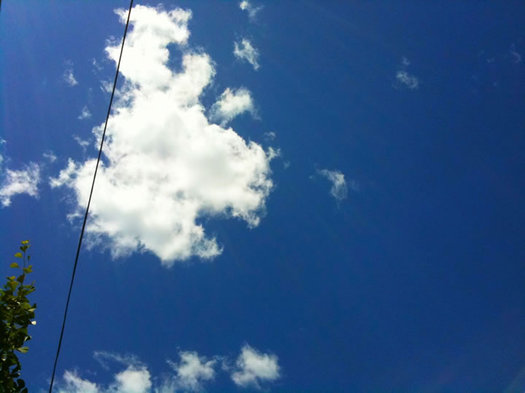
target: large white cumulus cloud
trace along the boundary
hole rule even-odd
[[[189,37],[188,23],[192,12],[179,9],[169,11],[137,5],[133,8],[131,16],[132,28],[127,37],[121,67],[125,83],[118,93],[119,97],[109,121],[101,166],[98,173],[87,230],[92,242],[108,239],[114,256],[123,256],[138,250],[147,250],[157,255],[166,266],[193,256],[210,259],[222,251],[216,239],[207,235],[199,220],[211,216],[240,218],[252,226],[258,225],[259,217],[272,186],[269,162],[273,155],[254,142],[247,142],[232,129],[212,123],[206,116],[206,110],[199,99],[204,90],[211,82],[215,72],[212,60],[206,53],[195,53],[186,45]],[[52,186],[67,186],[74,190],[79,210],[86,206],[95,159],[82,162],[70,161],[68,166],[51,182]],[[182,68],[178,73],[166,66],[170,55],[166,47],[175,43],[182,52]],[[106,48],[107,56],[116,62],[119,54],[119,44]],[[100,141],[102,125],[93,131]],[[125,12],[119,11],[120,19],[125,22]]]

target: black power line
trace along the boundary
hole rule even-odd
[[[56,354],[49,388],[49,393],[52,393],[56,370],[57,365],[62,343],[66,322],[71,295],[75,277],[80,252],[84,233],[89,211],[96,178],[100,161],[109,118],[116,88],[121,60],[130,19],[131,12],[133,4],[133,0],[130,0],[128,15],[125,27],[118,61],[110,100],[107,113],[103,132],[100,144],[97,160],[87,205],[80,234],[75,259],[70,284],[65,307],[62,325]]]

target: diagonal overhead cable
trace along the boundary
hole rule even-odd
[[[65,306],[63,320],[56,353],[49,389],[49,393],[52,393],[58,360],[61,348],[67,317],[70,300],[76,272],[84,233],[96,179],[100,161],[106,133],[109,118],[116,88],[124,45],[128,29],[133,2],[133,0],[130,0],[130,2],[127,19],[125,27],[118,61],[111,95],[109,103],[97,159],[89,196],[86,208],[78,243],[69,289]]]

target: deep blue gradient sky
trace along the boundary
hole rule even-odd
[[[221,255],[205,263],[195,257],[166,269],[153,253],[137,253],[115,260],[101,247],[82,251],[58,371],[59,383],[66,370],[76,370],[79,376],[102,385],[111,383],[118,368],[106,370],[93,357],[94,350],[138,357],[156,379],[169,372],[166,359],[178,360],[179,351],[195,351],[207,357],[220,356],[235,360],[244,344],[278,357],[281,378],[261,385],[268,392],[522,392],[525,388],[525,176],[525,62],[525,3],[517,1],[493,2],[382,2],[294,1],[266,2],[252,21],[236,2],[164,1],[164,8],[191,9],[189,46],[212,57],[217,75],[200,100],[209,109],[226,87],[246,87],[252,94],[258,115],[243,114],[229,123],[242,138],[282,151],[271,163],[273,185],[258,227],[250,228],[238,218],[202,217],[199,221],[224,249]],[[89,138],[93,127],[102,124],[110,97],[99,88],[102,80],[112,80],[115,65],[104,56],[108,37],[121,38],[123,27],[112,10],[127,7],[127,1],[7,1],[3,2],[0,17],[0,96],[1,178],[5,185],[6,169],[20,170],[31,161],[40,165],[39,196],[13,195],[10,206],[0,208],[2,271],[3,276],[20,240],[31,239],[35,269],[37,316],[29,353],[22,356],[24,376],[32,391],[47,390],[80,226],[66,220],[74,205],[74,194],[67,188],[51,188],[48,181],[66,167],[68,158],[83,161],[97,153],[91,145],[85,150],[72,137]],[[247,37],[260,53],[258,70],[233,56],[233,42]],[[331,182],[319,173],[324,168],[345,174],[348,197],[337,201],[330,193]],[[203,387],[210,392],[258,390],[239,387],[218,367],[216,379]],[[180,72],[181,51],[170,46],[170,67]],[[401,70],[419,81],[414,89],[395,77]],[[62,76],[70,68],[79,84],[70,87]],[[77,119],[85,105],[92,114],[89,119]],[[58,158],[52,163],[42,156],[51,151]],[[263,135],[271,131],[277,135],[272,141]],[[157,1],[138,1],[145,5],[157,6]]]

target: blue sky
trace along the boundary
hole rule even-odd
[[[524,195],[525,103],[525,5],[521,2],[338,2],[334,1],[274,2],[136,1],[122,62],[117,98],[109,122],[102,169],[97,180],[86,240],[81,255],[54,390],[62,393],[151,392],[522,392],[525,388]],[[77,214],[84,209],[100,127],[104,122],[123,24],[115,9],[127,9],[127,1],[4,1],[0,14],[0,202],[2,271],[4,275],[20,240],[31,239],[38,310],[29,353],[22,356],[24,377],[34,392],[47,391],[81,223]]]

